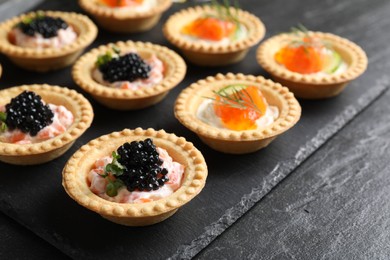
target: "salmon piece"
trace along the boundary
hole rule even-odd
[[[152,200],[148,198],[141,198],[137,200],[140,202],[143,203],[151,202]]]
[[[183,174],[184,170],[184,166],[176,162],[172,162],[172,165],[170,170],[168,174],[169,181],[166,183],[170,185],[173,190],[177,190],[181,185],[181,181]]]
[[[8,34],[8,38],[9,42],[12,42],[10,43],[15,44],[16,40],[16,38],[14,30],[10,31]]]
[[[237,29],[237,25],[232,21],[224,20],[214,17],[202,17],[204,18],[199,18],[185,26],[182,30],[183,33],[188,35],[207,40],[215,41],[219,41],[226,37],[230,37]]]
[[[10,142],[13,143],[19,143],[19,145],[21,141],[25,140],[27,136],[26,135],[26,134],[22,132],[17,130],[18,131],[14,131],[10,138]]]
[[[41,140],[45,140],[53,137],[52,131],[50,126],[48,126],[39,131],[37,137]]]
[[[214,104],[214,110],[215,114],[219,117],[226,128],[239,131],[244,130],[249,130],[258,128],[255,121],[265,114],[268,106],[264,97],[258,88],[254,86],[250,86],[242,89],[237,90],[235,95],[239,95],[242,102],[241,103],[232,101],[229,101],[229,104],[226,104],[223,97],[219,96],[216,97],[216,101]],[[233,99],[233,94],[230,95]]]
[[[321,71],[323,69],[325,56],[323,51],[325,47],[318,39],[314,38],[304,37],[301,44],[288,45],[280,49],[275,55],[275,60],[279,63],[284,65],[288,70],[299,73],[304,74],[316,73]]]

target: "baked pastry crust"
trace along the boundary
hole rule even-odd
[[[131,226],[142,226],[154,224],[162,221],[172,215],[182,206],[187,203],[197,195],[204,187],[207,175],[207,165],[200,151],[195,148],[192,143],[188,142],[183,138],[173,134],[169,134],[162,130],[157,131],[153,129],[144,130],[140,128],[133,130],[126,129],[120,132],[114,132],[110,134],[102,136],[81,147],[70,159],[63,170],[63,185],[68,195],[81,205],[100,214],[102,217],[119,224]],[[140,204],[111,202],[98,196],[91,191],[87,182],[87,174],[91,170],[96,159],[109,155],[121,145],[126,142],[130,142],[134,140],[142,140],[147,138],[151,138],[156,146],[166,149],[173,160],[185,166],[185,170],[181,187],[169,196],[155,201]]]
[[[283,34],[272,37],[260,45],[257,51],[257,61],[275,80],[288,87],[298,97],[308,99],[317,99],[326,98],[338,95],[345,87],[348,82],[358,77],[366,70],[368,62],[365,52],[356,44],[344,38],[329,33],[315,32],[308,32],[309,36],[314,36],[319,38],[332,45],[332,48],[340,54],[344,61],[349,65],[345,72],[338,74],[320,75],[306,74],[302,74],[290,71],[283,66],[277,63],[274,56],[277,51],[288,43],[295,36],[290,34]]]
[[[128,42],[118,42],[113,44],[103,45],[90,51],[79,59],[74,66],[72,73],[74,81],[82,88],[89,93],[100,103],[112,109],[125,110],[130,110],[144,108],[150,106],[159,102],[168,94],[169,90],[173,88],[182,81],[186,72],[186,65],[183,59],[173,51],[165,47],[149,43],[126,41]],[[112,46],[116,46],[122,51],[128,51],[135,50],[141,57],[145,58],[154,54],[164,63],[164,77],[162,81],[154,86],[146,88],[142,88],[137,90],[121,89],[105,86],[95,81],[92,77],[92,71],[95,67],[96,61],[99,55],[105,54],[107,51],[112,50]]]
[[[38,143],[26,144],[16,144],[0,142],[0,161],[12,164],[23,165],[31,165],[44,163],[59,157],[69,149],[77,138],[81,136],[91,124],[93,117],[93,110],[90,102],[80,94],[73,90],[63,87],[47,85],[48,84],[39,85],[24,85],[0,90],[0,104],[4,105],[10,102],[11,99],[25,90],[32,91],[40,95],[45,102],[64,106],[71,111],[74,117],[74,121],[70,127],[62,134],[50,139]]]
[[[205,14],[217,14],[216,10],[209,5],[192,7],[182,10],[169,17],[163,28],[163,32],[168,41],[180,49],[185,57],[194,64],[205,66],[214,66],[227,65],[241,61],[246,55],[250,48],[258,43],[265,36],[265,26],[260,20],[260,19],[250,13],[239,9],[237,10],[231,8],[232,14],[237,12],[237,16],[240,22],[247,30],[247,35],[242,39],[233,42],[227,45],[215,44],[207,44],[201,41],[191,41],[182,35],[181,30],[183,26],[200,17]]]
[[[176,101],[174,109],[176,118],[186,127],[197,134],[201,140],[215,150],[226,153],[237,154],[241,154],[254,152],[266,146],[279,135],[286,131],[297,123],[300,118],[301,112],[301,108],[293,93],[289,92],[287,88],[275,83],[260,76],[256,77],[251,75],[235,74],[229,73],[225,75],[219,74],[214,77],[211,76],[192,84],[181,92]],[[266,99],[269,105],[277,106],[279,110],[279,117],[270,125],[264,128],[252,130],[238,131],[223,129],[209,125],[198,118],[196,114],[199,106],[204,100],[204,97],[213,97],[213,90],[216,91],[230,84],[238,84],[255,86],[259,88]]]
[[[120,33],[130,33],[147,31],[157,24],[160,18],[162,13],[168,9],[172,4],[172,0],[159,0],[157,4],[152,8],[146,11],[140,12],[136,12],[122,11],[117,8],[112,8],[99,4],[99,0],[79,0],[79,4],[83,9],[94,17],[99,25],[105,29],[109,31]]]
[[[0,24],[0,51],[6,55],[12,62],[21,67],[30,70],[42,72],[59,69],[67,66],[73,63],[81,54],[86,47],[94,41],[97,35],[97,28],[89,18],[84,15],[75,13],[54,11],[44,11],[43,13],[49,16],[62,18],[65,21],[77,32],[77,39],[73,42],[60,48],[52,48],[38,49],[21,47],[13,44],[9,38],[9,33],[15,25],[19,23],[28,17],[35,17],[39,11],[37,12],[32,12],[15,17]]]

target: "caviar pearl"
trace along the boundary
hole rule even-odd
[[[125,167],[124,173],[116,178],[118,178],[123,181],[129,191],[133,191],[137,189],[140,191],[147,191],[156,190],[165,184],[169,179],[167,176],[168,170],[162,167],[163,161],[159,158],[159,154],[152,140],[149,138],[143,141],[134,141],[130,143],[125,143],[117,149],[117,152],[120,157],[117,161]]]
[[[18,129],[25,133],[29,133],[31,136],[35,136],[42,129],[53,122],[54,115],[48,105],[44,105],[42,101],[40,96],[30,91],[25,91],[12,99],[10,103],[6,105],[6,119],[5,123],[10,130]]]
[[[38,16],[32,20],[28,22],[22,22],[18,25],[24,34],[31,36],[34,36],[36,32],[37,33],[41,34],[44,38],[49,38],[57,36],[60,29],[64,29],[68,28],[68,25],[63,19],[59,18],[55,18],[46,16],[40,17],[42,16]]]
[[[103,79],[110,82],[121,81],[127,81],[132,82],[138,79],[148,79],[151,69],[151,68],[138,54],[134,53],[129,53],[122,56],[116,57],[111,60],[103,65],[99,66],[99,69],[103,75]]]

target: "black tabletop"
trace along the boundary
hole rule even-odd
[[[331,1],[240,1],[240,6],[258,16],[267,28],[267,37],[283,32],[300,23],[312,30],[331,32],[354,41],[366,51],[369,58],[369,67],[364,75],[351,83],[340,96],[328,100],[314,101],[300,101],[303,110],[300,122],[292,129],[274,141],[268,148],[252,154],[238,156],[226,155],[213,151],[199,141],[197,137],[179,124],[173,117],[173,103],[180,91],[194,81],[219,72],[238,72],[269,77],[256,63],[254,55],[257,46],[251,50],[245,60],[238,64],[220,68],[206,69],[189,64],[186,78],[163,102],[147,109],[130,112],[113,112],[99,105],[84,93],[94,106],[96,116],[92,126],[63,157],[47,164],[30,167],[19,167],[0,163],[0,239],[0,259],[67,258],[100,259],[110,257],[129,259],[180,259],[193,257],[203,259],[388,259],[390,254],[389,195],[389,168],[386,163],[389,156],[388,90],[390,48],[387,43],[390,37],[389,18],[390,2],[381,0]],[[185,137],[203,152],[209,167],[209,175],[206,186],[202,193],[168,220],[150,227],[132,228],[116,225],[81,207],[66,195],[61,185],[61,169],[73,152],[90,139],[109,132],[138,126],[162,129]],[[69,68],[47,74],[39,74],[18,69],[4,57],[0,57],[4,72],[0,82],[0,89],[22,84],[47,83],[70,87],[82,92],[72,81]],[[143,34],[127,35],[115,35],[101,30],[94,46],[120,40],[134,40],[149,41],[175,49],[162,37],[161,27],[167,16],[191,4],[174,4],[156,28]],[[0,5],[0,13],[7,17],[23,12],[27,9],[52,9],[82,12],[75,1],[51,0],[40,3],[33,7],[25,6],[19,1]],[[115,118],[125,118],[113,126],[106,124],[113,113]]]

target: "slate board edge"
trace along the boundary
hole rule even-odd
[[[279,163],[275,167],[267,176],[264,180],[261,186],[253,188],[250,193],[243,196],[240,201],[233,207],[226,210],[224,214],[217,221],[206,227],[204,233],[189,244],[179,247],[176,253],[168,259],[191,259],[204,249],[239,219],[258,202],[273,189],[284,179],[288,176],[330,139],[357,116],[371,105],[383,94],[388,91],[390,82],[386,76],[377,80],[375,85],[367,95],[362,96],[358,99],[357,104],[351,104],[341,113],[328,124],[311,139],[306,144],[301,147],[295,155],[293,160]]]
[[[301,147],[291,160],[279,163],[274,168],[266,177],[261,185],[252,189],[250,193],[244,195],[236,205],[226,210],[224,214],[216,221],[204,228],[205,232],[190,243],[179,247],[174,255],[168,258],[173,260],[178,259],[192,259],[245,214],[249,210],[280,183],[284,179],[297,169],[300,165],[310,157],[322,146],[357,116],[371,105],[383,94],[389,90],[390,81],[386,76],[377,80],[375,84],[366,95],[360,97],[355,103],[348,106],[337,116],[312,138]],[[64,254],[72,258],[78,256],[77,249],[65,243],[52,243],[52,235],[45,232],[40,232],[29,227],[20,219],[10,211],[5,210],[7,206],[1,207],[4,214],[11,218],[19,224],[62,252]]]

